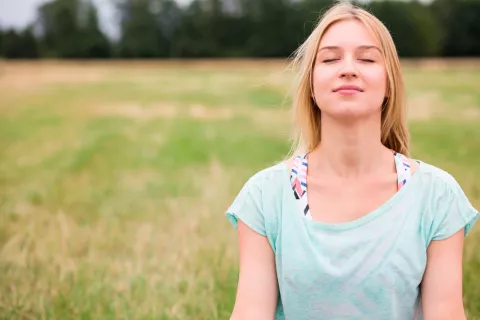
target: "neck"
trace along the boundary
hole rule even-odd
[[[393,160],[392,153],[381,142],[381,123],[376,119],[358,121],[358,123],[342,123],[327,117],[322,117],[321,130],[321,142],[317,148],[312,152],[313,158],[313,166],[322,170],[323,172],[330,173],[343,178],[356,178],[375,173],[381,170],[389,170]]]

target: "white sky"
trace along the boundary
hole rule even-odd
[[[3,28],[7,28],[11,27],[21,29],[33,21],[36,17],[38,7],[48,0],[0,0],[0,26]],[[99,12],[99,16],[102,29],[109,35],[115,38],[118,34],[116,26],[116,20],[114,7],[112,5],[113,0],[93,0]]]

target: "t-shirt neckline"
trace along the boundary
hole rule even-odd
[[[351,221],[338,223],[330,223],[318,221],[314,219],[308,219],[299,211],[290,183],[290,169],[286,161],[282,161],[285,187],[283,192],[287,192],[286,196],[289,209],[287,212],[295,212],[296,216],[304,222],[307,226],[326,230],[337,231],[342,231],[358,227],[375,219],[387,212],[390,208],[399,202],[404,195],[410,191],[418,181],[418,177],[423,171],[425,165],[422,161],[415,159],[410,159],[413,161],[417,161],[419,165],[416,171],[412,175],[408,182],[385,202],[375,209],[356,219]]]

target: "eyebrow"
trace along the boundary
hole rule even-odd
[[[382,51],[377,47],[373,45],[362,45],[358,47],[357,48],[357,49],[366,50],[373,49],[375,49],[380,52]],[[319,52],[323,50],[340,50],[341,48],[337,46],[326,46],[321,48],[317,51]]]

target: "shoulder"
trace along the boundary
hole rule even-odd
[[[277,189],[283,185],[288,177],[287,176],[290,167],[288,161],[282,161],[259,170],[253,173],[247,180],[246,184],[249,188],[253,188],[260,192],[266,192],[274,190],[272,189]]]
[[[456,193],[460,192],[463,193],[460,185],[453,175],[444,169],[429,163],[419,160],[412,160],[412,163],[415,163],[416,167],[416,173],[418,173],[424,181],[429,183],[432,188],[441,189],[445,191],[450,191]]]
[[[278,211],[284,203],[285,197],[288,193],[287,189],[290,190],[290,168],[288,165],[288,161],[282,161],[259,170],[252,174],[243,187],[244,193],[248,193],[250,201],[254,201],[259,209],[260,209],[267,219],[273,219]]]
[[[429,240],[444,240],[463,228],[465,236],[469,232],[479,217],[479,212],[475,209],[457,180],[450,173],[443,169],[434,165],[421,161],[416,174],[417,175],[416,193],[417,201],[421,201],[425,216],[425,222],[428,226]]]
[[[288,182],[288,168],[286,162],[281,162],[259,170],[250,176],[226,212],[228,218],[235,228],[238,228],[238,221],[241,220],[253,230],[260,234],[267,237],[274,251],[278,226],[278,209],[281,205],[283,201],[283,191]]]

